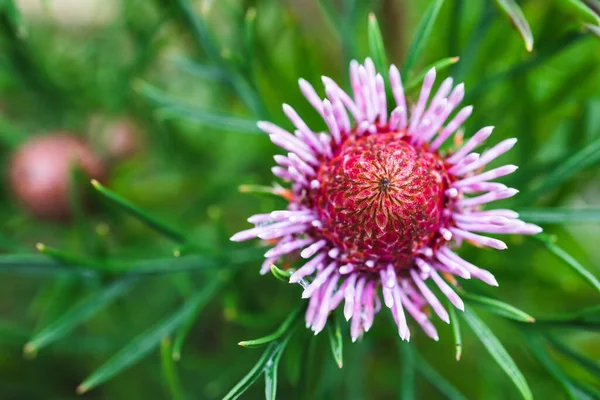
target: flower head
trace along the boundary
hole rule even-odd
[[[351,323],[351,337],[355,340],[372,326],[375,314],[382,308],[379,293],[383,295],[383,303],[392,313],[402,339],[409,340],[410,333],[405,313],[410,314],[429,336],[437,340],[437,332],[425,309],[430,308],[442,321],[449,322],[448,312],[426,283],[431,280],[458,310],[464,308],[463,302],[452,288],[455,275],[465,279],[475,278],[491,285],[498,286],[493,274],[462,259],[455,251],[464,242],[502,250],[506,248],[505,242],[480,234],[535,234],[541,231],[540,227],[520,221],[516,212],[504,209],[482,210],[483,205],[515,195],[517,191],[493,180],[516,171],[517,166],[507,165],[483,172],[486,164],[512,148],[517,139],[505,140],[480,154],[472,151],[490,136],[493,127],[482,128],[463,144],[458,129],[472,113],[471,105],[454,112],[464,97],[463,84],[454,86],[451,78],[444,80],[432,97],[436,72],[433,68],[427,73],[417,101],[409,112],[399,71],[393,65],[389,71],[389,82],[396,105],[388,116],[385,82],[369,58],[362,66],[355,61],[350,64],[351,97],[332,80],[323,76],[326,97],[323,101],[308,82],[300,79],[300,89],[325,122],[328,133],[314,132],[289,105],[284,105],[283,110],[295,128],[294,133],[267,122],[259,122],[259,128],[268,134],[273,142],[289,153],[275,156],[274,175],[292,184],[289,191],[278,190],[290,202],[287,209],[252,216],[248,219],[256,227],[238,233],[231,238],[236,242],[259,237],[274,246],[266,252],[262,273],[282,258],[301,258],[303,263],[291,276],[290,281],[304,286],[302,298],[310,298],[305,323],[317,333],[324,329],[329,313],[344,302],[344,315]],[[455,145],[442,147],[453,134]]]

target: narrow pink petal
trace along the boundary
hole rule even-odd
[[[456,115],[446,126],[434,141],[431,146],[431,150],[434,151],[438,149],[446,140],[449,136],[456,132],[458,129],[471,114],[473,110],[473,106],[468,106],[461,109]]]
[[[269,258],[272,257],[278,257],[282,255],[287,254],[293,251],[297,250],[310,244],[315,240],[311,238],[305,239],[297,239],[287,243],[281,244],[281,243],[276,246],[265,253],[265,257]]]
[[[495,201],[512,197],[513,196],[518,193],[518,190],[511,188],[502,190],[488,193],[475,197],[469,198],[465,198],[458,201],[457,204],[462,207],[469,207],[484,204]]]
[[[315,335],[322,331],[326,324],[327,320],[330,310],[330,304],[332,299],[332,295],[335,288],[339,279],[339,275],[335,272],[329,279],[328,283],[324,290],[323,295],[319,307],[317,311],[317,315],[312,325],[312,328],[315,334]]]
[[[491,134],[494,128],[493,126],[488,126],[490,127],[485,127],[476,132],[474,136],[470,139],[454,154],[445,160],[450,164],[454,164],[458,162],[475,148],[486,140]]]
[[[351,338],[354,343],[362,333],[362,310],[363,306],[362,301],[362,295],[365,284],[365,278],[360,278],[357,283],[355,292],[354,307],[351,324]]]
[[[391,86],[393,95],[397,106],[398,112],[400,119],[398,123],[398,129],[406,129],[407,125],[407,108],[405,96],[400,73],[399,72],[396,66],[392,65],[390,67],[389,74],[390,86]]]
[[[324,100],[323,103],[324,119],[328,127],[330,133],[336,144],[339,144],[341,141],[341,135],[340,130],[335,117],[333,113],[333,108],[331,102],[328,100]]]
[[[425,300],[430,304],[432,308],[435,312],[444,322],[449,323],[449,316],[447,312],[435,295],[427,286],[423,280],[419,276],[415,271],[411,269],[410,273],[414,283],[419,289]]]
[[[499,250],[503,250],[507,248],[507,245],[503,242],[499,240],[480,235],[475,234],[461,229],[455,228],[450,228],[453,234],[462,238],[468,240],[478,243],[482,245],[494,248]]]
[[[518,139],[514,138],[512,139],[507,139],[499,143],[495,146],[489,150],[485,151],[477,161],[464,167],[460,170],[455,173],[458,175],[463,175],[468,172],[475,170],[480,167],[484,166],[499,156],[511,149],[516,143]]]
[[[425,77],[417,103],[411,115],[409,128],[408,130],[409,134],[414,134],[422,116],[428,101],[430,94],[432,88],[435,81],[436,73],[435,68],[431,68],[427,73]]]
[[[492,180],[512,173],[518,169],[518,167],[514,165],[504,165],[504,166],[493,169],[470,177],[459,180],[453,183],[453,187],[461,187],[469,185],[473,183]]]
[[[464,303],[462,300],[446,282],[442,278],[435,270],[432,270],[430,277],[439,288],[441,292],[445,295],[454,306],[460,310],[464,310]]]
[[[296,283],[305,277],[312,274],[322,263],[326,256],[324,253],[320,253],[314,257],[314,258],[307,262],[300,268],[293,273],[290,277],[289,283]]]
[[[344,292],[345,303],[344,310],[344,316],[347,321],[352,317],[354,311],[355,287],[355,283],[357,278],[357,274],[353,274],[348,278],[346,279],[347,285]]]
[[[326,93],[329,92],[333,95],[334,93],[339,97],[341,101],[351,114],[356,122],[359,122],[363,120],[363,116],[361,112],[356,104],[348,94],[343,90],[331,79],[327,77],[323,76],[322,81],[326,88]]]
[[[305,97],[309,102],[322,117],[323,115],[323,104],[319,96],[313,87],[310,83],[303,79],[299,79],[299,84],[301,91]]]
[[[302,298],[308,298],[312,296],[314,292],[322,286],[326,282],[328,277],[333,273],[337,265],[337,262],[331,262],[327,267],[318,274],[308,287],[304,290],[302,294]]]

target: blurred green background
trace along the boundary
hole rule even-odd
[[[600,296],[593,277],[600,276],[600,41],[598,1],[519,1],[536,41],[530,53],[498,3],[514,5],[512,1],[306,0],[16,0],[1,0],[0,5],[0,147],[3,165],[0,219],[0,399],[221,399],[258,361],[263,350],[242,348],[236,343],[272,333],[301,302],[299,288],[258,273],[263,258],[255,243],[231,244],[228,237],[247,226],[246,217],[285,206],[281,199],[262,194],[240,193],[239,185],[269,185],[274,181],[270,171],[277,149],[255,127],[255,120],[267,119],[287,127],[280,103],[290,103],[316,128],[325,128],[296,87],[301,76],[320,88],[320,75],[331,76],[346,88],[348,60],[369,56],[368,13],[377,15],[389,61],[401,66],[415,38],[425,40],[413,76],[435,61],[459,55],[461,61],[438,72],[466,83],[466,103],[476,107],[465,127],[466,138],[484,125],[496,126],[489,145],[514,136],[520,143],[499,162],[519,164],[520,170],[504,181],[522,192],[504,205],[520,210],[524,219],[545,227],[544,240],[508,236],[509,250],[466,249],[460,254],[496,275],[501,287],[492,289],[479,282],[460,282],[465,290],[507,302],[537,318],[533,325],[497,315],[498,308],[468,302],[504,345],[526,379],[536,399],[600,398]],[[519,391],[462,320],[463,357],[457,363],[452,327],[438,325],[441,341],[431,342],[414,324],[411,344],[400,343],[385,311],[380,312],[373,329],[359,343],[350,344],[347,325],[342,323],[344,368],[336,368],[326,331],[316,338],[300,323],[279,364],[278,395],[284,399],[425,399],[449,398],[492,399],[518,398]],[[93,188],[82,174],[69,175],[71,219],[64,221],[38,219],[17,203],[9,179],[11,154],[29,138],[67,130],[87,141],[105,159],[108,173],[102,184],[133,206]],[[109,158],[105,139],[118,122],[125,123],[135,144],[133,154]],[[264,398],[264,378],[260,378],[241,398]],[[429,36],[418,25],[441,4]],[[586,268],[593,275],[583,280],[576,267]]]

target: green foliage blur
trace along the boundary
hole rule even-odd
[[[299,287],[257,273],[264,258],[256,243],[232,244],[228,237],[247,226],[246,217],[285,206],[281,199],[262,193],[247,193],[250,185],[270,185],[274,180],[270,172],[277,149],[254,125],[261,118],[288,126],[280,106],[288,102],[316,129],[325,127],[301,95],[296,82],[301,76],[320,88],[320,75],[330,76],[347,88],[348,60],[373,55],[369,39],[369,12],[376,14],[389,62],[402,66],[415,40],[423,40],[423,51],[413,61],[412,78],[440,59],[460,56],[460,61],[439,71],[438,77],[452,76],[466,85],[466,103],[476,107],[465,127],[466,138],[485,125],[496,125],[489,146],[511,136],[520,141],[500,162],[520,165],[518,172],[503,181],[521,192],[505,204],[546,229],[542,238],[507,237],[508,250],[464,249],[461,255],[494,273],[501,286],[493,289],[480,282],[461,281],[468,304],[506,348],[537,399],[600,399],[600,288],[593,286],[600,272],[600,38],[598,1],[388,0],[14,0],[0,0],[0,149],[3,164],[0,221],[0,399],[221,399],[259,362],[264,350],[238,346],[238,342],[272,334],[302,303]],[[283,353],[275,379],[279,399],[507,399],[521,396],[511,380],[468,326],[473,317],[460,319],[462,358],[457,362],[453,327],[439,324],[440,342],[431,341],[414,325],[410,344],[400,343],[390,318],[381,310],[371,331],[358,343],[350,343],[347,323],[339,322],[341,340],[332,325],[316,338],[300,322]],[[70,221],[46,221],[34,217],[17,203],[8,178],[12,153],[30,137],[68,130],[106,154],[99,136],[115,121],[128,121],[137,133],[135,154],[117,160],[106,157],[108,177],[95,187],[79,174],[71,176]],[[536,323],[514,321],[512,311],[499,316],[502,307],[482,302],[477,295],[503,301],[535,317]],[[532,52],[513,25],[520,26],[518,3],[534,38]],[[259,378],[240,398],[257,399],[265,396],[264,376]],[[419,23],[436,6],[441,6],[428,36]],[[343,341],[342,366],[339,370],[329,342]],[[281,342],[274,342],[265,349],[277,352]],[[418,86],[408,93],[412,100],[418,95]]]

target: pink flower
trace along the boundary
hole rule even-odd
[[[472,151],[490,136],[493,127],[483,127],[457,150],[441,150],[443,146],[471,114],[472,106],[455,111],[464,97],[464,84],[454,86],[451,78],[445,79],[432,96],[436,72],[433,68],[427,73],[417,102],[409,112],[398,68],[390,66],[389,83],[396,104],[389,114],[384,78],[375,71],[374,63],[368,57],[363,66],[354,60],[350,65],[352,96],[343,91],[333,80],[323,77],[327,99],[322,100],[308,81],[300,80],[300,90],[325,121],[328,133],[314,132],[289,105],[284,105],[283,110],[295,128],[293,133],[268,122],[259,122],[258,127],[288,154],[275,156],[276,166],[272,168],[273,174],[291,184],[291,189],[282,193],[289,202],[287,209],[252,216],[248,219],[256,227],[235,234],[230,240],[237,241],[259,238],[275,245],[265,253],[266,260],[260,273],[269,272],[269,265],[283,258],[301,259],[304,264],[292,273],[290,283],[299,283],[305,288],[302,297],[309,299],[305,322],[316,334],[324,328],[329,314],[343,302],[345,319],[351,320],[351,335],[353,342],[372,326],[375,314],[382,308],[379,292],[385,306],[391,310],[401,338],[408,341],[410,335],[406,312],[420,325],[427,335],[437,340],[438,334],[425,309],[429,307],[444,322],[449,322],[448,312],[426,282],[431,281],[460,311],[465,307],[453,288],[454,274],[465,279],[475,278],[497,287],[497,281],[491,273],[464,260],[455,251],[464,241],[501,250],[506,248],[506,243],[481,234],[535,234],[541,231],[540,227],[520,221],[516,212],[503,209],[482,210],[488,203],[514,196],[518,191],[493,180],[516,171],[517,166],[507,165],[483,172],[485,165],[513,147],[517,139],[507,139],[480,154]]]

